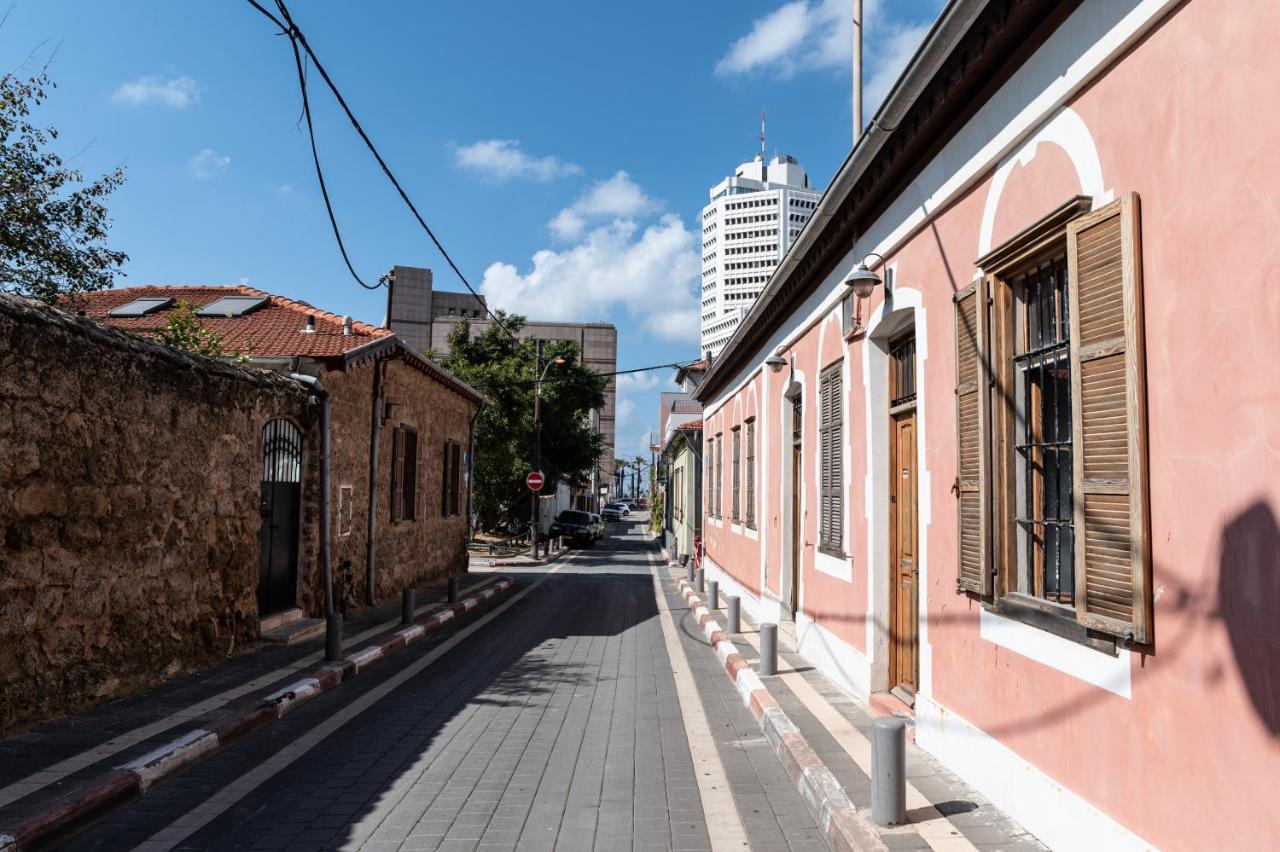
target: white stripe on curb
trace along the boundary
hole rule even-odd
[[[120,767],[133,773],[139,778],[141,790],[144,794],[152,784],[217,747],[219,739],[215,733],[204,730],[194,730],[166,745],[144,755]]]
[[[347,661],[354,664],[357,672],[358,673],[368,666],[381,658],[383,654],[383,648],[380,646],[369,646],[348,656]]]
[[[322,692],[321,684],[317,678],[306,678],[289,685],[266,697],[263,702],[274,706],[277,717],[281,717]]]

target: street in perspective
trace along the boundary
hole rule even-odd
[[[0,852],[43,850],[596,850],[932,851],[1280,849],[1280,411],[1278,261],[1280,5],[1209,0],[781,0],[663,6],[287,2],[89,3],[14,5],[0,24],[0,479]]]

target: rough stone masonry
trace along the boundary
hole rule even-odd
[[[304,458],[318,453],[318,409],[301,386],[282,377],[182,353],[28,300],[0,294],[0,735],[33,720],[68,714],[89,703],[124,694],[238,651],[258,636],[257,589],[261,431],[267,420],[284,416],[304,432]]]

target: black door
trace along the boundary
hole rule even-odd
[[[262,522],[259,533],[260,553],[260,572],[258,588],[259,615],[267,615],[294,607],[297,580],[298,538],[301,461],[300,433],[293,424],[285,420],[272,420],[263,429],[263,460],[260,503]]]

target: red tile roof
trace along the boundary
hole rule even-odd
[[[111,317],[108,312],[142,297],[169,297],[186,301],[199,308],[228,296],[257,296],[269,298],[269,303],[240,317],[197,317],[200,326],[221,334],[226,351],[254,356],[298,356],[320,358],[338,357],[367,344],[393,335],[389,330],[353,320],[351,336],[342,334],[342,317],[299,302],[241,285],[221,286],[169,286],[147,285],[88,293],[76,307],[87,315],[121,330],[149,337],[166,323],[173,308],[169,307],[141,317]],[[315,317],[315,333],[304,333],[308,317]]]

